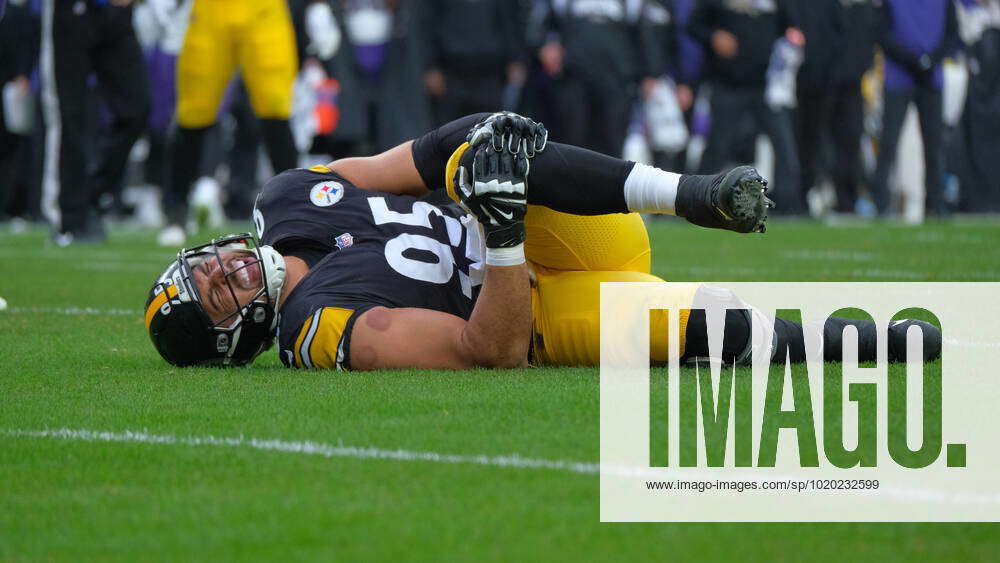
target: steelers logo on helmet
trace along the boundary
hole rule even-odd
[[[344,194],[345,190],[341,183],[334,181],[325,181],[314,186],[310,192],[310,199],[313,204],[320,207],[326,207],[334,205],[341,200]]]

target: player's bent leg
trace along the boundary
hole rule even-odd
[[[578,147],[553,142],[543,144],[547,148],[533,157],[531,167],[531,188],[528,192],[528,203],[575,215],[600,215],[612,213],[651,213],[677,215],[696,225],[744,233],[765,232],[768,210],[774,205],[766,194],[767,183],[753,167],[741,166],[724,173],[712,175],[683,175],[643,164],[622,160]],[[460,198],[455,190],[455,173],[461,167],[468,168],[476,153],[490,147],[481,143],[469,155],[470,143],[463,143],[452,154],[445,169],[445,182],[450,197],[457,202]],[[496,135],[492,124],[473,127],[473,139],[488,128],[488,135]]]
[[[823,322],[800,323],[785,319],[770,319],[761,311],[747,304],[728,289],[697,284],[671,284],[676,292],[671,301],[679,304],[679,352],[682,359],[717,358],[729,364],[749,364],[755,355],[782,363],[787,359],[794,364],[806,361],[806,339],[822,342],[825,361],[842,361],[843,333],[848,326],[854,327],[859,336],[858,360],[863,363],[876,361],[877,330],[873,321],[832,317]],[[660,278],[639,272],[558,271],[537,267],[537,287],[533,291],[533,347],[535,363],[543,365],[600,365],[600,283],[605,282],[663,282]],[[941,332],[937,327],[921,321],[903,320],[889,324],[888,358],[890,362],[906,361],[906,330],[916,325],[922,333],[924,361],[940,358]],[[653,310],[650,319],[650,359],[656,363],[665,363],[669,358],[669,311]],[[707,329],[722,326],[722,332]]]
[[[695,295],[685,334],[685,359],[716,358],[730,364],[748,364],[755,355],[765,357],[772,361],[797,363],[806,362],[806,341],[811,340],[822,346],[824,362],[843,362],[843,336],[846,329],[851,326],[858,334],[858,362],[874,362],[877,358],[877,328],[874,321],[833,317],[822,320],[809,319],[802,323],[780,318],[772,320],[759,310],[747,304],[728,289],[710,286],[701,286]],[[906,342],[907,330],[914,326],[920,329],[923,341],[922,346],[924,360],[931,361],[941,356],[941,332],[937,327],[922,321],[906,319],[891,323],[888,328],[888,361],[893,362],[906,361]],[[723,333],[707,329],[724,325]]]
[[[637,214],[618,214],[587,216],[572,215],[558,212],[542,206],[529,205],[525,221],[527,236],[525,247],[526,257],[530,262],[550,269],[570,271],[621,271],[649,273],[651,256],[649,238],[641,216]]]
[[[646,273],[622,271],[558,271],[536,267],[537,286],[533,291],[533,350],[535,363],[543,365],[592,366],[600,365],[600,283],[605,282],[663,282],[660,278]],[[667,311],[656,311],[651,315],[650,332],[651,359],[659,364],[668,360],[669,326]],[[685,305],[679,308],[680,353],[684,354],[689,309],[699,284],[673,284],[677,293],[674,300]]]

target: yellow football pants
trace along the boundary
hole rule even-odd
[[[640,214],[614,214],[594,216],[579,216],[557,212],[542,206],[529,205],[525,221],[525,226],[528,234],[525,244],[526,258],[533,263],[550,269],[572,271],[624,271],[649,273],[651,265],[651,252],[648,234]]]
[[[660,282],[664,280],[650,274],[651,251],[645,226],[639,214],[617,214],[587,217],[564,214],[542,207],[530,206],[525,221],[527,230],[526,255],[535,270],[537,281],[532,292],[534,362],[540,365],[575,365],[597,366],[600,361],[600,283],[605,282]],[[651,359],[659,364],[668,360],[668,312],[653,310],[650,321],[650,341]],[[699,284],[685,284],[676,288],[680,302],[691,303]],[[684,353],[685,335],[689,310],[679,311],[680,353]]]
[[[223,95],[237,68],[248,91],[252,108],[257,116],[264,119],[287,119],[291,112],[292,86],[297,70],[297,57],[294,33],[286,0],[195,0],[186,36],[177,66],[177,119],[180,126],[188,128],[206,127],[214,123]]]

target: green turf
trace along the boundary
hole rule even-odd
[[[318,457],[240,448],[83,442],[0,435],[0,558],[8,560],[147,559],[239,559],[610,560],[644,558],[688,560],[798,561],[802,560],[995,561],[1000,549],[1000,527],[992,525],[866,524],[634,525],[598,523],[598,477],[562,471],[406,461]],[[78,428],[107,431],[146,430],[152,434],[239,436],[470,455],[520,455],[533,458],[595,462],[598,457],[598,377],[594,369],[538,369],[504,372],[309,373],[286,370],[270,355],[248,370],[176,370],[162,363],[148,343],[139,314],[149,285],[172,254],[153,246],[153,232],[114,233],[108,246],[47,248],[43,232],[22,235],[0,235],[0,293],[12,308],[0,316],[0,429]],[[929,224],[919,229],[885,224],[827,228],[811,223],[775,223],[766,236],[741,236],[692,228],[668,220],[650,225],[656,274],[671,280],[794,281],[1000,281],[1000,223],[984,220]],[[64,313],[68,307],[100,309],[101,314]]]

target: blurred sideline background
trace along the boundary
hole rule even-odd
[[[754,162],[772,182],[778,215],[811,216],[829,222],[884,216],[919,225],[927,216],[946,217],[954,213],[989,214],[1000,211],[1000,176],[992,171],[1000,152],[1000,0],[371,0],[216,0],[221,10],[288,10],[264,25],[292,28],[297,74],[288,80],[290,138],[268,134],[273,120],[259,111],[243,65],[230,77],[217,73],[226,86],[210,123],[193,129],[177,122],[179,58],[198,45],[188,34],[192,16],[210,0],[9,0],[0,26],[0,226],[15,232],[46,224],[56,245],[105,241],[108,230],[124,224],[163,228],[159,242],[173,246],[200,231],[247,220],[260,185],[274,174],[275,153],[290,141],[299,167],[379,152],[468,113],[508,109],[544,121],[553,138],[682,173],[711,173],[737,162]],[[210,45],[232,40],[221,26],[206,33]],[[259,54],[236,54],[264,66],[268,47]],[[190,146],[198,147],[195,159],[181,153]],[[199,131],[198,143],[188,141],[191,130]]]

